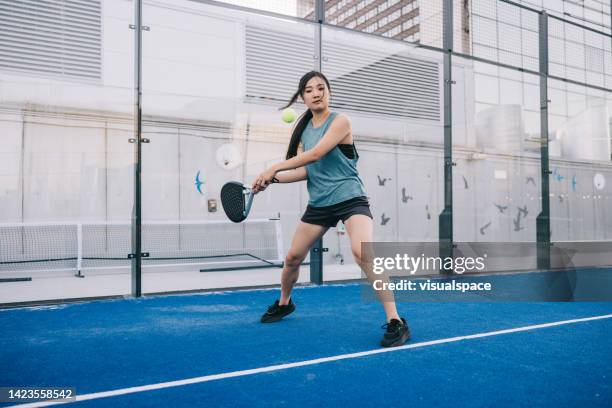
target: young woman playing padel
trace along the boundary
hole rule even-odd
[[[350,240],[353,256],[370,281],[374,278],[371,271],[371,264],[362,253],[361,243],[373,241],[373,222],[364,186],[356,167],[359,156],[353,141],[350,122],[347,116],[329,110],[330,85],[326,77],[320,72],[310,71],[300,79],[298,89],[285,108],[291,106],[300,96],[308,108],[298,121],[292,133],[285,160],[272,166],[259,175],[251,187],[255,193],[265,190],[275,177],[281,184],[306,180],[309,197],[308,206],[297,227],[285,260],[282,273],[280,299],[270,306],[260,320],[265,323],[277,322],[295,310],[295,305],[291,298],[292,289],[298,278],[300,264],[306,257],[312,245],[340,220],[344,223]],[[378,295],[383,304],[387,319],[386,330],[380,344],[385,347],[399,346],[410,338],[410,332],[405,320],[398,315],[393,295]]]

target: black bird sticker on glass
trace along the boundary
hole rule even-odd
[[[521,216],[526,217],[527,217],[528,213],[528,210],[526,205],[521,208],[522,207],[517,207],[518,210],[516,219],[513,219],[514,227],[514,231],[519,231],[525,228],[521,226]]]
[[[481,235],[485,235],[485,230],[491,225],[491,221],[489,221],[489,222],[480,228],[480,233]]]
[[[379,186],[384,186],[387,180],[391,180],[391,178],[381,178],[380,175],[377,175]]]
[[[403,203],[405,203],[409,200],[413,200],[413,197],[411,196],[406,195],[406,187],[402,188],[402,199]]]
[[[514,231],[519,231],[525,228],[520,225],[521,221],[520,213],[519,213],[516,219],[513,219],[514,227]]]
[[[502,213],[509,207],[507,206],[503,206],[499,204],[494,203],[494,204],[498,209],[500,213]]]

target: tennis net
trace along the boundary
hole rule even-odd
[[[238,224],[223,220],[217,221],[154,221],[142,223],[142,237],[143,267],[181,266],[198,264],[213,268],[224,266],[238,268],[256,265],[279,266],[283,258],[281,226],[279,219],[251,219]],[[23,271],[74,270],[78,274],[89,269],[108,269],[125,268],[130,266],[132,231],[131,222],[87,222],[79,223],[61,222],[0,224],[0,272]]]

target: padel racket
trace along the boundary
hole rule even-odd
[[[238,182],[232,181],[224,185],[221,190],[221,203],[226,214],[230,220],[237,223],[241,222],[247,218],[251,208],[254,196],[252,188]],[[274,178],[271,182],[278,183],[278,179]]]

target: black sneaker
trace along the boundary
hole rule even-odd
[[[382,328],[386,328],[386,331],[380,343],[384,347],[394,347],[403,345],[406,341],[410,339],[411,334],[406,322],[404,318],[401,318],[401,323],[398,319],[393,319],[388,323],[382,326]]]
[[[276,300],[274,304],[270,306],[265,314],[261,318],[261,323],[267,323],[276,322],[280,320],[291,313],[295,310],[295,306],[290,298],[288,305],[279,305],[279,300]]]

